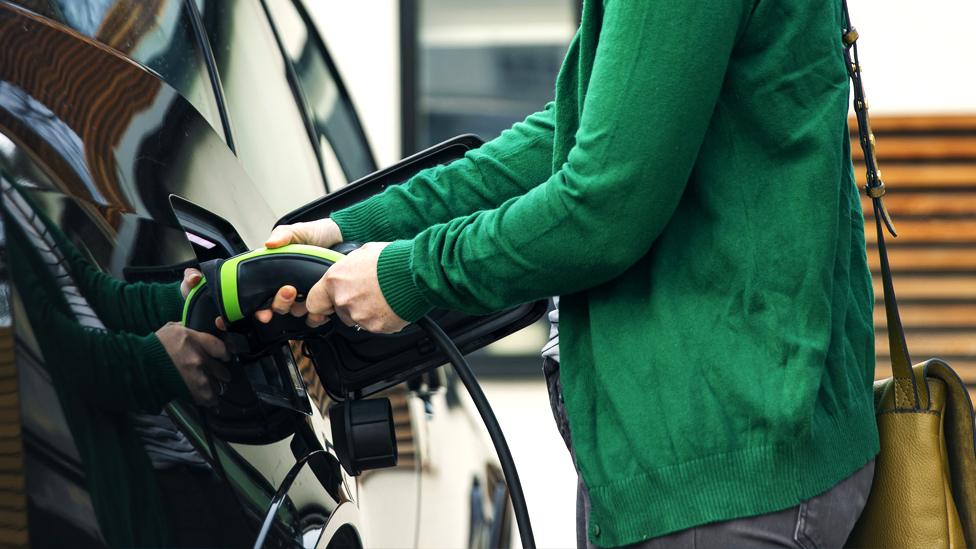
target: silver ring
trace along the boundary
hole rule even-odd
[[[358,324],[355,324],[354,327],[358,333],[359,332],[362,331],[362,327]]]

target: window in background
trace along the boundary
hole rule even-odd
[[[401,0],[401,48],[403,132],[402,151],[405,156],[459,134],[475,133],[487,141],[528,115],[539,110],[554,97],[555,80],[567,48],[578,26],[580,9],[579,0],[499,0],[488,3],[476,3],[465,0]],[[539,366],[539,352],[548,336],[548,324],[545,319],[477,353],[471,362],[481,376],[537,375]]]
[[[413,59],[413,80],[405,73],[405,85],[414,87],[405,91],[405,98],[414,97],[413,105],[404,105],[404,114],[413,120],[404,119],[404,153],[408,154],[461,133],[476,133],[487,141],[553,99],[555,79],[567,47],[578,25],[579,6],[577,0],[503,0],[487,3],[475,3],[464,0],[403,0],[405,5],[414,4],[416,49]],[[405,68],[411,66],[411,59],[404,59]]]

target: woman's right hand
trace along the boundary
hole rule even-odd
[[[289,244],[305,244],[328,248],[343,241],[343,237],[339,227],[330,217],[310,222],[303,222],[275,227],[264,245],[268,248],[276,248]],[[255,313],[255,317],[259,322],[266,323],[270,322],[274,314],[290,314],[296,317],[306,317],[306,324],[315,327],[324,324],[328,319],[327,315],[315,314],[309,314],[304,302],[296,302],[297,291],[293,286],[287,285],[279,289],[272,302],[270,309],[261,310]]]

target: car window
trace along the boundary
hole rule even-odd
[[[171,86],[180,92],[207,120],[218,133],[223,135],[219,112],[203,55],[195,38],[187,3],[179,0],[13,0],[13,3],[55,20],[83,34],[115,49],[158,74]]]
[[[322,195],[326,190],[315,151],[312,147],[302,114],[288,81],[286,67],[267,17],[258,0],[209,0],[202,2],[201,12],[219,73],[238,155],[243,166],[277,216],[290,211]]]
[[[301,5],[292,0],[267,0],[265,3],[276,27],[285,55],[295,71],[302,96],[308,107],[331,190],[374,171],[376,167],[353,106],[337,75],[335,68],[314,26]]]

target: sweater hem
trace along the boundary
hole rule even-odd
[[[599,486],[588,486],[591,508],[588,530],[590,541],[602,547],[614,547],[638,542],[709,523],[765,514],[787,509],[825,492],[852,474],[877,455],[880,448],[872,402],[865,400],[840,413],[840,419],[824,414],[814,417],[810,431],[805,437],[788,443],[754,447],[709,456],[624,478]]]

